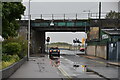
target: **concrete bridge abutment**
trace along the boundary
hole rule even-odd
[[[31,54],[40,54],[45,53],[45,32],[43,31],[32,30],[31,33]]]

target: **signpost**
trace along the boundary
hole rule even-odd
[[[78,39],[77,38],[73,40],[74,46],[74,55],[75,53],[75,43],[82,43],[78,40],[80,39]],[[77,65],[75,61],[73,67],[76,67],[74,68],[79,67],[78,63]],[[77,50],[76,48],[76,52],[77,54]]]
[[[86,44],[85,43],[85,38],[82,38],[82,45]]]
[[[48,52],[48,45],[50,41],[50,37],[47,37],[46,42],[47,40],[47,54]]]

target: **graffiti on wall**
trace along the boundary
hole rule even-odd
[[[92,40],[99,40],[99,27],[90,27],[90,31],[88,36],[90,37],[87,39]]]

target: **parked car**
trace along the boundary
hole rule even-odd
[[[84,52],[85,51],[85,47],[80,47],[80,51]]]
[[[50,59],[56,57],[60,57],[60,49],[57,47],[51,47],[49,50],[49,57]]]

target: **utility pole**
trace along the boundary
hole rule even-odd
[[[101,2],[99,2],[99,41],[101,41],[101,33],[100,35],[101,31],[101,25],[102,27],[101,22]]]
[[[99,21],[101,18],[101,2],[99,2]]]

